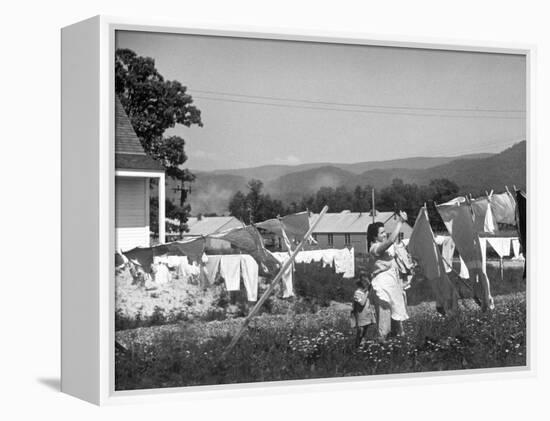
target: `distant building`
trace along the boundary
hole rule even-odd
[[[190,217],[187,223],[189,231],[183,234],[184,237],[213,234],[222,232],[233,228],[242,227],[245,225],[239,220],[232,216],[217,216],[215,217]],[[231,248],[230,243],[224,240],[214,239],[207,239],[206,246],[207,248],[218,249],[227,249]]]
[[[340,249],[346,247],[354,247],[356,254],[366,254],[366,233],[368,225],[373,222],[372,212],[357,212],[343,211],[339,213],[326,213],[315,228],[313,232],[313,237],[322,249],[331,248],[335,248]],[[374,221],[384,223],[386,232],[391,233],[395,227],[398,216],[393,212],[382,212],[376,211]],[[402,227],[401,231],[404,239],[409,238],[412,232],[412,228],[409,224],[405,222]],[[318,218],[318,214],[310,214],[310,225]]]
[[[150,186],[150,178],[159,178],[159,221],[159,243],[165,243],[165,212],[164,208],[165,186],[165,172],[161,164],[146,154],[118,97],[115,97],[115,234],[116,248],[125,251],[140,245],[146,247],[150,245],[149,208]]]

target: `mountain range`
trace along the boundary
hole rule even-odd
[[[287,204],[293,201],[299,202],[302,197],[316,193],[322,187],[337,187],[344,186],[350,190],[354,189],[357,185],[363,186],[370,185],[378,189],[389,186],[394,178],[400,178],[405,183],[428,185],[431,179],[446,178],[456,183],[462,192],[476,194],[493,189],[496,193],[503,191],[506,186],[526,189],[526,142],[522,141],[499,153],[493,154],[486,153],[465,155],[457,157],[417,157],[385,161],[371,161],[349,164],[327,163],[312,163],[293,166],[271,165],[252,168],[195,172],[196,176],[189,199],[193,214],[210,213],[225,214],[230,199],[239,190],[246,193],[248,181],[253,178],[263,180],[265,192]],[[177,195],[173,190],[177,183],[168,178],[167,197],[172,200],[177,199]]]

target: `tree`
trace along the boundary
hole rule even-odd
[[[449,180],[444,178],[434,179],[430,181],[429,186],[432,190],[431,194],[432,200],[439,203],[443,203],[455,197],[459,193],[459,188],[457,184]]]
[[[247,185],[249,191],[246,195],[240,191],[234,194],[229,203],[228,208],[231,215],[236,217],[248,224],[255,222],[259,222],[282,215],[289,213],[289,209],[285,208],[281,201],[272,199],[269,194],[262,194],[263,184],[260,180],[251,179]]]
[[[239,190],[231,199],[228,206],[228,209],[231,215],[243,221],[248,221],[248,207],[246,201],[246,196]]]
[[[178,180],[192,182],[195,177],[189,170],[181,168],[187,159],[184,149],[185,143],[184,139],[178,136],[163,137],[166,130],[180,124],[189,127],[193,125],[203,126],[200,110],[193,105],[193,99],[187,92],[187,88],[177,81],[165,80],[155,67],[155,63],[152,58],[139,56],[130,49],[117,49],[115,56],[115,91],[123,106],[146,153],[163,165],[168,176]],[[176,212],[181,217],[180,224],[186,223],[190,207],[179,206],[183,208]],[[182,188],[181,195],[181,204],[185,200],[187,192]]]

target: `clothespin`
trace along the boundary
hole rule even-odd
[[[508,193],[511,194],[507,185],[506,184],[505,188]]]
[[[518,188],[517,190],[516,185],[513,185],[514,191],[518,191]]]

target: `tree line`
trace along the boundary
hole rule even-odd
[[[287,205],[282,202],[262,192],[263,184],[260,180],[251,179],[247,186],[248,192],[237,191],[230,200],[228,208],[231,215],[246,223],[257,222],[284,215],[308,210],[317,214],[327,204],[331,212],[340,212],[346,210],[353,212],[366,212],[371,211],[373,186],[357,186],[351,190],[344,186],[335,188],[329,187],[321,187],[315,194],[304,196],[300,202],[293,202]],[[397,178],[392,181],[391,185],[381,189],[374,190],[375,206],[378,211],[389,211],[404,210],[409,216],[409,224],[413,224],[420,208],[426,203],[433,229],[439,231],[444,229],[443,223],[433,203],[443,203],[457,196],[460,190],[457,184],[447,179],[434,179],[426,186],[404,183],[402,179]]]

